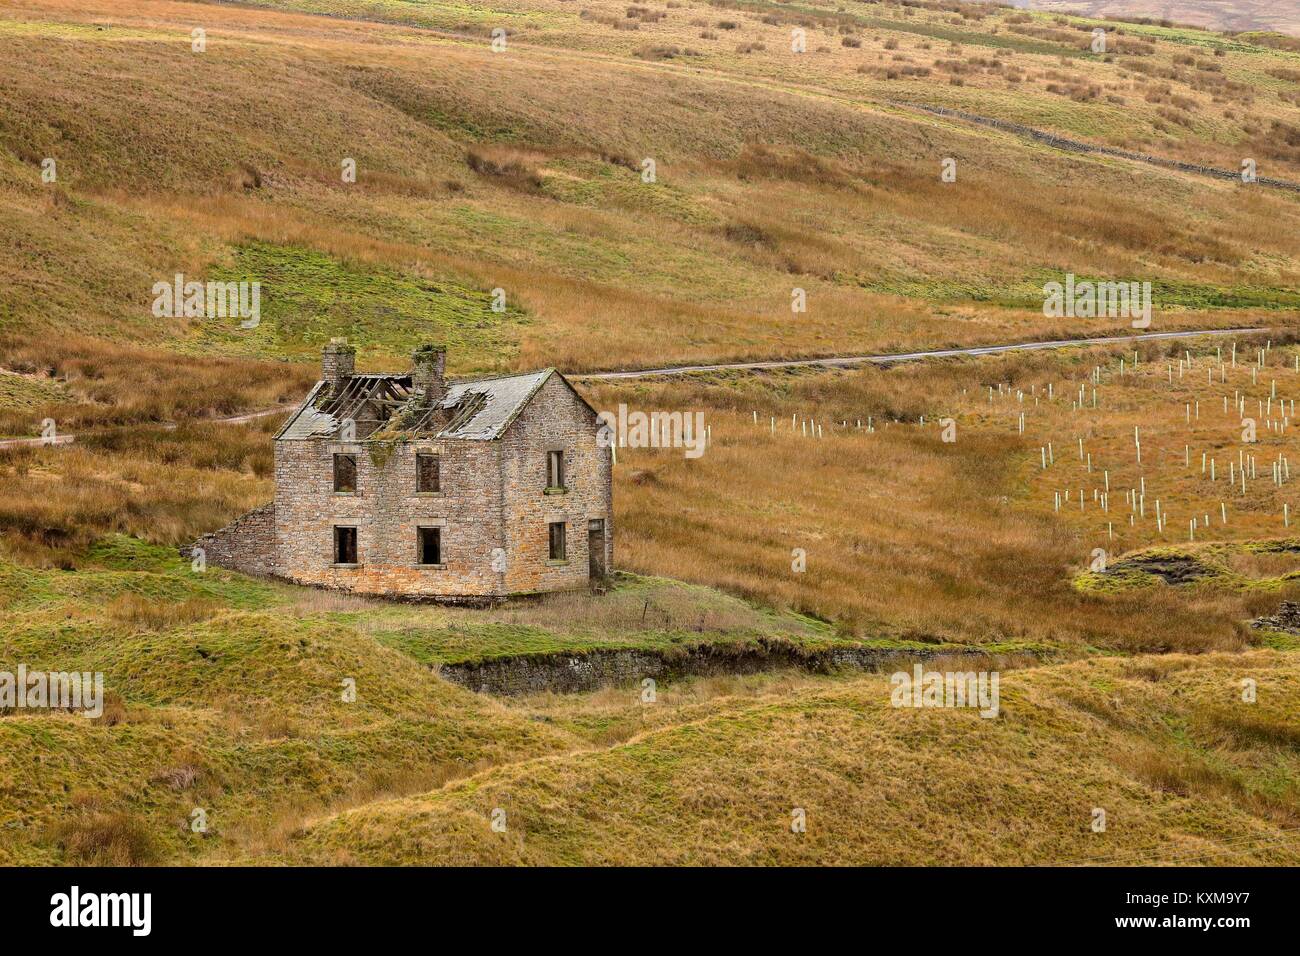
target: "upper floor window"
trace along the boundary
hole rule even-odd
[[[333,491],[338,492],[355,492],[357,484],[357,467],[356,456],[352,454],[334,454],[333,459]]]
[[[416,453],[416,475],[417,493],[432,493],[440,491],[440,465],[439,458],[436,454],[426,453]]]
[[[564,454],[562,450],[547,451],[547,489],[561,489],[565,487]]]

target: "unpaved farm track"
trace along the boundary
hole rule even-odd
[[[1028,137],[1058,149],[1073,152],[1114,157],[1174,170],[1241,182],[1241,172],[1194,164],[1157,156],[1116,149],[1070,139],[1020,124],[943,107],[900,101],[888,101],[892,105],[971,122]],[[1253,184],[1300,193],[1300,182],[1258,176]]]
[[[1033,351],[1071,347],[1199,337],[1260,334],[1269,330],[1261,328],[1235,328],[1231,329],[1178,331],[1145,334],[1018,343],[953,349],[851,356],[634,369],[569,375],[573,380],[609,380],[723,371],[754,371],[805,367],[842,368],[865,364],[885,365],[903,361],[996,354],[1017,351]],[[72,443],[77,436],[70,434],[61,434],[52,438],[22,438],[0,439],[0,449]],[[240,424],[291,410],[293,406],[280,407],[224,418],[207,420],[219,424]],[[156,427],[175,428],[176,423],[167,423]]]
[[[1119,336],[1046,341],[915,352],[773,361],[682,366],[575,374],[567,376],[576,380],[608,380],[722,371],[741,371],[813,367],[840,368],[866,364],[886,365],[904,361],[995,354],[1017,351],[1034,351],[1071,347],[1199,337],[1259,334],[1269,330],[1260,328],[1233,328],[1235,329],[1178,331]]]
[[[59,434],[49,438],[45,437],[0,439],[0,449],[72,443],[76,439],[76,435],[70,434]],[[194,419],[190,421],[205,421],[216,424],[242,424],[279,413],[288,413],[296,405],[288,405],[219,419]],[[148,427],[158,427],[169,429],[177,428],[177,423],[169,422],[167,423],[148,423]]]

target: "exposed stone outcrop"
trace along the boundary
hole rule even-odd
[[[584,692],[607,686],[634,685],[647,678],[662,682],[684,677],[755,673],[784,668],[796,668],[815,673],[828,673],[842,669],[877,670],[889,667],[904,669],[919,661],[955,657],[972,661],[964,668],[974,668],[976,661],[1013,665],[1026,655],[990,655],[976,648],[937,648],[933,650],[906,650],[876,647],[838,646],[809,650],[784,641],[765,641],[754,644],[706,644],[663,651],[630,649],[602,649],[581,653],[519,655],[478,662],[441,665],[440,676],[475,691],[511,696],[547,692]]]
[[[1265,628],[1300,634],[1300,602],[1285,601],[1280,604],[1277,612],[1273,615],[1259,618],[1252,621],[1251,626],[1257,629]]]

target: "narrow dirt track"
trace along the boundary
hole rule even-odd
[[[0,439],[0,449],[24,447],[33,447],[56,444],[69,444],[76,440],[76,435],[70,434],[59,434],[50,438],[22,438]],[[296,406],[288,405],[274,408],[217,419],[193,419],[189,421],[204,422],[216,424],[241,424],[280,413],[286,413]],[[151,423],[146,427],[159,427],[167,429],[175,429],[178,423]]]
[[[682,366],[577,374],[566,376],[576,380],[610,380],[722,371],[741,371],[812,367],[842,368],[863,364],[891,364],[897,362],[950,357],[975,356],[1020,351],[1033,351],[1082,346],[1214,336],[1260,334],[1269,330],[1261,328],[1234,328],[1236,329],[1180,331],[1119,336],[1020,343],[954,349],[791,360]]]
[[[755,371],[807,367],[842,368],[865,364],[887,365],[898,362],[950,357],[977,356],[1010,352],[1056,349],[1069,347],[1216,336],[1260,334],[1269,330],[1261,328],[1237,328],[1233,329],[1180,331],[1094,338],[1018,343],[955,349],[790,360],[661,367],[568,375],[573,380],[612,380],[659,376],[671,376],[719,371]],[[61,434],[51,438],[22,438],[0,439],[0,449],[72,443],[77,437],[72,434]],[[276,408],[208,421],[218,424],[240,424],[291,410],[293,406],[282,406]],[[174,422],[154,427],[175,428]]]
[[[1229,170],[1176,160],[1160,156],[1113,148],[1071,139],[1021,124],[953,109],[923,104],[890,100],[891,105],[924,112],[943,117],[953,118],[1020,135],[1068,152],[1104,156],[1142,163],[1162,168],[1243,183],[1241,171]],[[1289,180],[1258,176],[1252,182],[1263,187],[1300,192],[1300,184]]]

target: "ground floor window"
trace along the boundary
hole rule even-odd
[[[358,564],[357,553],[357,528],[340,526],[334,528],[334,564]]]
[[[442,527],[420,527],[418,531],[418,559],[420,565],[443,565],[441,535]]]
[[[551,560],[564,560],[566,556],[566,549],[565,532],[566,526],[564,522],[549,523],[549,556]]]

